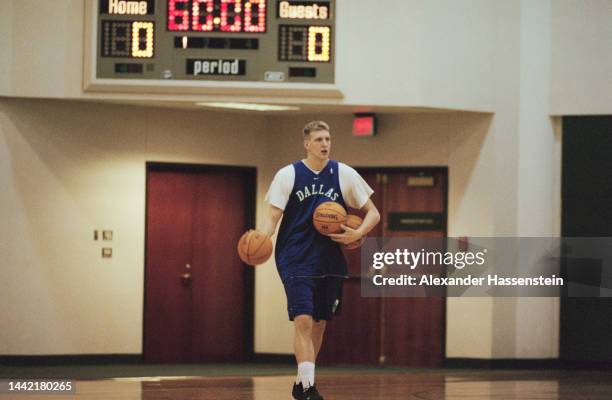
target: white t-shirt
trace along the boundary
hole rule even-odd
[[[345,164],[338,162],[338,170],[340,187],[344,200],[348,206],[357,209],[361,209],[374,191],[357,172],[351,167]],[[295,170],[292,163],[280,169],[276,174],[271,184],[265,199],[272,205],[280,209],[284,210],[288,202],[294,185],[295,177]],[[310,170],[316,174],[319,172]],[[307,168],[309,167],[304,163]]]

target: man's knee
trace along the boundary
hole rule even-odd
[[[313,318],[309,315],[300,315],[294,318],[294,325],[296,329],[301,335],[305,335],[310,337],[312,335],[313,325]]]

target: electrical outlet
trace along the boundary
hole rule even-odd
[[[102,258],[112,258],[112,248],[102,248]]]

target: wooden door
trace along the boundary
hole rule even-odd
[[[391,297],[383,299],[382,335],[384,352],[381,356],[384,363],[390,365],[433,367],[439,367],[443,365],[444,352],[445,298],[440,297],[407,298]],[[416,171],[412,172],[386,173],[386,177],[384,206],[385,214],[385,237],[443,237],[446,233],[446,173],[441,171]],[[416,230],[403,230],[390,220],[394,215],[413,216],[415,220],[425,219],[440,220],[443,215],[443,225],[422,226]],[[407,184],[410,177],[420,180],[433,178],[433,186],[418,184]]]
[[[148,362],[182,362],[235,361],[244,360],[252,351],[252,335],[253,271],[239,260],[235,248],[237,238],[252,222],[253,180],[253,171],[241,169],[206,169],[181,167],[182,171],[175,171],[169,166],[157,166],[148,171],[147,180],[146,277],[144,359]]]
[[[344,251],[349,265],[349,278],[345,283],[342,314],[330,323],[318,361],[324,363],[375,364],[434,367],[442,365],[444,356],[445,298],[361,298],[360,275],[360,251]],[[415,236],[422,237],[441,237],[446,235],[446,169],[404,170],[365,169],[359,172],[375,191],[372,199],[381,213],[382,220],[368,236],[379,237]],[[435,216],[442,223],[433,227],[405,230],[394,225],[390,219],[398,214]],[[421,186],[407,184],[410,176],[421,178]],[[422,185],[427,178],[431,178],[434,185]],[[364,216],[359,211],[349,211]]]
[[[146,254],[146,272],[144,354],[146,362],[169,362],[189,359],[191,349],[191,320],[192,310],[191,291],[179,277],[185,270],[186,265],[192,262],[192,252],[193,248],[192,237],[194,200],[193,185],[194,178],[191,174],[150,172],[147,177]]]

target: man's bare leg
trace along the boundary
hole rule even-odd
[[[315,363],[315,350],[313,344],[313,318],[309,315],[300,315],[294,318],[294,350],[297,363],[308,362]]]
[[[295,383],[302,382],[303,391],[315,384],[315,365],[316,355],[320,348],[321,330],[320,324],[315,323],[310,315],[300,315],[294,318],[294,347],[295,355],[298,366],[298,375]],[[316,331],[316,348],[313,335]]]
[[[326,326],[326,320],[322,320],[318,322],[313,322],[312,333],[312,339],[314,351],[315,361],[319,353],[322,343]]]

